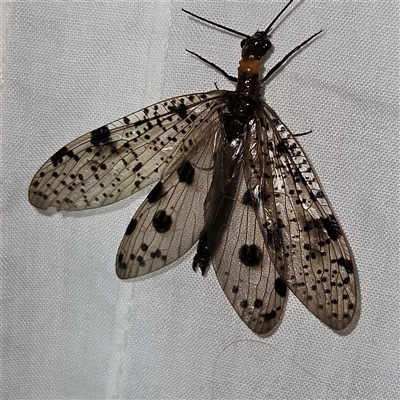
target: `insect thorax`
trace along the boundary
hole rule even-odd
[[[229,112],[222,115],[222,121],[227,141],[230,142],[235,139],[244,134],[246,125],[253,118],[259,103],[254,96],[241,94],[236,92],[230,92],[226,94],[227,98],[227,104]]]

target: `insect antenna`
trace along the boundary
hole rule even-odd
[[[216,26],[222,29],[240,36],[247,38],[247,39],[251,37],[250,36],[246,34],[240,32],[224,26],[220,24],[214,22],[199,16],[182,8],[182,11],[198,19],[208,23],[214,26]],[[292,1],[294,0],[290,0]]]
[[[308,43],[315,37],[320,34],[322,31],[321,29],[320,31],[316,33],[304,41],[299,45],[297,46],[292,50],[281,60],[273,67],[271,68],[264,78],[261,79],[261,82],[265,82],[294,54]]]
[[[182,11],[198,19],[214,26],[216,26],[222,29],[235,34],[246,38],[246,39],[250,38],[250,36],[217,23],[199,16],[182,8]],[[198,54],[187,49],[186,50],[186,51],[195,56],[215,69],[228,79],[233,82],[237,82],[238,78],[230,75],[220,67],[206,59]]]
[[[289,2],[278,14],[266,29],[264,33],[267,34],[271,31],[272,28],[275,23],[286,10],[290,5],[293,1],[294,0],[290,0]]]

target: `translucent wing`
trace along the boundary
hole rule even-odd
[[[226,227],[222,232],[217,248],[212,251],[212,263],[221,286],[225,294],[239,316],[250,329],[259,334],[264,334],[272,330],[279,321],[283,312],[287,294],[287,288],[284,282],[277,272],[264,243],[260,228],[256,218],[252,203],[248,201],[246,184],[242,174],[239,179],[239,187],[230,218]]]
[[[279,321],[284,308],[287,292],[287,287],[277,272],[267,250],[255,213],[255,203],[249,195],[243,173],[243,152],[247,151],[242,139],[228,143],[223,137],[216,155],[213,180],[205,205],[206,234],[211,256],[212,263],[221,286],[235,310],[246,325],[256,333],[263,334],[272,330]]]
[[[59,210],[78,210],[94,208],[114,203],[134,193],[177,169],[185,159],[192,156],[203,145],[204,135],[215,122],[214,108],[221,105],[220,99],[225,91],[213,91],[206,93],[194,94],[172,98],[155,104],[86,134],[73,141],[58,151],[41,167],[32,180],[29,191],[29,200],[36,208],[43,209],[53,207]]]
[[[247,186],[254,197],[262,199],[262,206],[256,212],[270,256],[275,259],[275,267],[290,289],[309,310],[321,320],[335,330],[343,329],[349,324],[355,312],[356,300],[356,285],[354,273],[354,262],[346,239],[323,193],[308,159],[295,138],[287,129],[272,109],[264,103],[263,110],[255,120],[256,128],[249,130],[262,146],[255,151],[249,152],[245,162],[247,174],[246,178]]]
[[[118,276],[123,279],[131,278],[149,273],[159,269],[173,262],[189,250],[198,239],[204,225],[204,210],[203,206],[211,181],[213,171],[214,137],[220,128],[220,120],[210,116],[214,123],[208,125],[206,130],[203,126],[201,134],[205,142],[205,146],[190,159],[185,161],[178,169],[156,185],[135,214],[128,227],[117,254],[116,271]]]

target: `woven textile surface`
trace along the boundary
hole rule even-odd
[[[128,223],[149,189],[104,209],[71,213],[37,212],[26,199],[32,174],[57,150],[80,135],[162,99],[181,94],[204,91],[235,88],[221,74],[184,51],[192,49],[235,76],[240,55],[240,38],[197,21],[180,11],[182,7],[250,35],[267,26],[285,2],[265,0],[261,1],[200,1],[2,2],[2,127],[2,333],[3,361],[1,397],[9,399],[184,399],[390,399],[399,398],[399,223],[398,219],[399,123],[399,3],[387,0],[298,1],[272,32],[275,51],[266,62],[266,70],[310,35],[324,28],[324,33],[294,57],[265,88],[264,98],[294,133],[313,131],[300,139],[321,180],[355,255],[361,289],[361,312],[357,325],[349,335],[338,335],[320,322],[291,294],[282,323],[272,337],[260,338],[244,325],[227,300],[212,270],[204,277],[192,271],[193,250],[169,267],[131,282],[120,281],[115,274],[115,255]]]

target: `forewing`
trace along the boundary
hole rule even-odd
[[[33,178],[29,190],[29,199],[32,205],[40,209],[55,208],[59,210],[78,210],[94,208],[114,203],[140,190],[146,186],[173,172],[188,158],[195,154],[204,143],[204,132],[208,132],[215,123],[215,109],[222,105],[221,97],[225,91],[213,91],[211,92],[187,95],[173,98],[157,103],[86,134],[73,141],[54,154],[40,169]]]
[[[255,213],[255,205],[247,189],[243,173],[243,157],[250,147],[249,143],[244,144],[242,135],[232,141],[226,140],[227,135],[223,134],[217,138],[214,173],[212,183],[205,204],[205,231],[212,263],[221,286],[235,310],[247,326],[257,333],[263,334],[272,330],[279,320],[284,307],[286,296],[286,285],[277,273],[273,263],[266,248]]]
[[[239,316],[248,327],[258,334],[264,334],[272,330],[280,320],[285,304],[287,293],[287,287],[277,272],[266,248],[256,216],[253,203],[249,197],[242,170],[238,178],[238,188],[229,219],[225,227],[219,226],[212,228],[219,231],[220,235],[217,241],[210,243],[212,263],[221,286],[225,294]]]
[[[202,130],[201,134],[206,138],[205,146],[189,160],[184,162],[178,169],[156,185],[135,214],[130,223],[117,253],[116,270],[118,276],[122,279],[132,278],[155,271],[171,263],[188,251],[199,238],[200,233],[204,226],[204,211],[203,206],[211,181],[213,170],[214,136],[220,128],[219,120],[214,118],[214,123],[209,126],[207,131]]]
[[[353,259],[346,239],[323,192],[309,161],[296,139],[279,119],[275,112],[264,103],[264,109],[257,119],[259,126],[253,131],[263,148],[255,157],[256,151],[245,161],[250,172],[247,178],[248,189],[252,189],[257,181],[261,181],[260,188],[263,206],[257,213],[270,256],[275,258],[275,266],[287,285],[305,306],[322,321],[335,330],[344,329],[350,322],[354,314],[356,305],[356,284],[354,272],[355,263]]]

